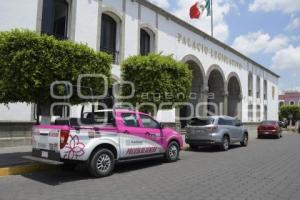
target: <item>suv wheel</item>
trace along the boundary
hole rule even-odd
[[[171,142],[168,146],[167,150],[166,151],[165,158],[167,162],[174,162],[178,160],[179,156],[179,147],[178,143],[173,141],[174,142]]]
[[[244,147],[248,145],[248,134],[245,133],[243,137],[243,140],[240,142],[241,146],[245,146]]]
[[[111,175],[113,171],[115,165],[115,161],[113,153],[108,149],[99,149],[93,154],[89,163],[89,171],[92,176],[97,177],[103,177]]]
[[[224,136],[222,140],[221,149],[223,151],[228,151],[229,147],[229,137],[228,136]]]

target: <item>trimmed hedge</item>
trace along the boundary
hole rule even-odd
[[[6,103],[21,102],[36,103],[40,88],[48,87],[43,97],[43,101],[49,101],[49,86],[54,81],[70,81],[72,84],[77,85],[77,79],[80,74],[101,74],[107,76],[110,82],[111,72],[111,67],[112,57],[104,53],[95,51],[84,44],[77,44],[67,40],[56,40],[53,36],[43,35],[27,30],[20,30],[16,29],[8,32],[0,32],[0,94],[0,103]],[[102,79],[85,79],[82,85],[92,88],[98,94],[102,94],[104,86]],[[78,99],[73,101],[73,103],[77,103]]]
[[[173,103],[178,102],[186,102],[190,93],[192,77],[192,73],[186,64],[177,61],[170,56],[166,56],[158,54],[151,54],[147,56],[134,56],[130,57],[122,63],[122,79],[125,81],[129,81],[133,83],[135,88],[135,93],[134,97],[126,100],[126,102],[132,103],[135,107],[138,104],[150,102],[158,106],[162,103],[167,102]],[[128,96],[131,92],[129,85],[124,85],[121,89],[123,95]],[[146,106],[141,110],[148,111],[152,111],[151,107]],[[172,106],[166,106],[164,109],[170,108]]]

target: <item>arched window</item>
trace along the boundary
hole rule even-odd
[[[249,73],[248,76],[248,96],[253,96],[253,77],[252,73]]]
[[[100,51],[103,51],[113,56],[113,60],[115,64],[117,64],[118,58],[118,53],[116,49],[117,35],[117,22],[110,16],[106,14],[102,14],[101,25],[101,36]]]
[[[262,106],[258,105],[256,107],[256,118],[259,123],[261,120],[261,107]]]
[[[69,5],[68,1],[64,0],[43,0],[43,5],[42,26],[41,32],[47,34],[55,36],[56,38],[63,39],[67,39],[68,35],[68,15]]]
[[[260,82],[260,78],[261,77],[257,76],[256,83],[256,96],[257,98],[261,98],[261,89],[260,84],[261,86]]]
[[[267,105],[264,105],[264,118],[262,119],[267,120],[268,118],[268,109]]]
[[[148,35],[148,32],[143,29],[141,29],[140,34],[140,54],[142,55],[146,55],[150,53],[151,49],[150,43],[151,41],[151,37],[149,33]]]
[[[267,84],[267,80],[264,80],[264,100],[267,100],[268,94]]]
[[[150,53],[155,51],[155,34],[151,29],[147,27],[144,27],[140,29],[140,52],[139,50],[140,55],[148,55]]]

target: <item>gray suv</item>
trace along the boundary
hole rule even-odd
[[[220,146],[221,150],[226,151],[229,149],[230,144],[239,143],[243,146],[247,146],[248,142],[248,133],[247,129],[245,129],[240,121],[234,118],[226,116],[212,116],[204,118],[192,118],[186,127],[186,131],[187,131],[185,140],[187,144],[189,144],[191,149],[197,149],[198,146],[204,146],[215,145]]]

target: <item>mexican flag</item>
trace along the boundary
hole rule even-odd
[[[199,19],[202,15],[204,12],[206,8],[207,12],[207,16],[210,16],[211,14],[211,4],[210,0],[203,0],[196,2],[192,7],[191,5],[190,12],[190,18],[193,19]]]

